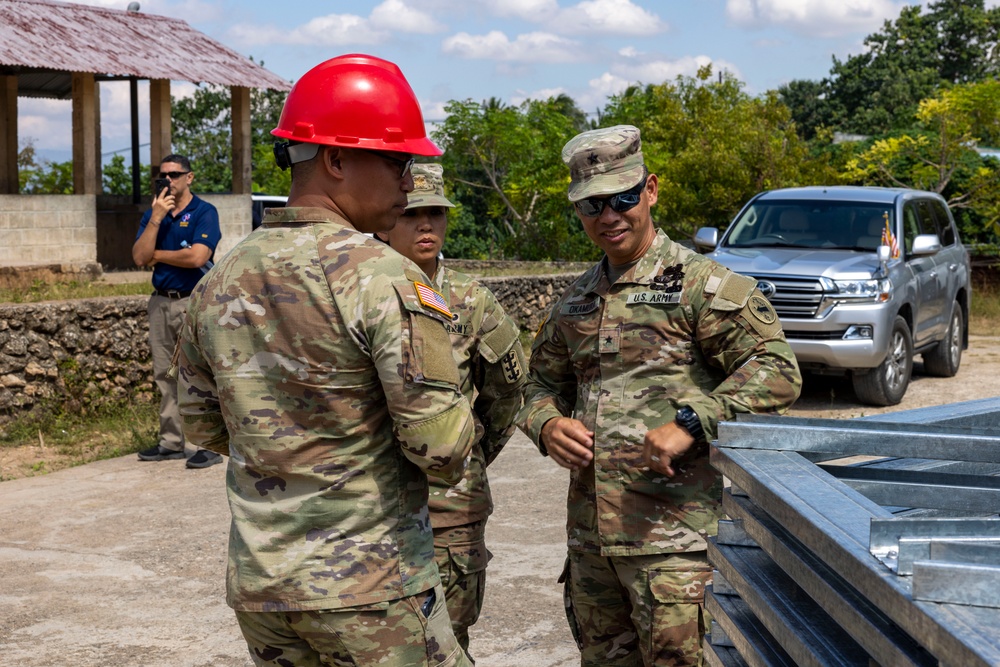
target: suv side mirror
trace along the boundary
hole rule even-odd
[[[704,227],[697,230],[694,240],[695,246],[702,252],[713,250],[717,246],[719,234],[718,229],[710,227]]]
[[[924,256],[933,255],[939,252],[942,247],[940,240],[936,234],[921,234],[914,238],[911,250],[911,254],[915,256]]]

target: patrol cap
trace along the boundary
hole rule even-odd
[[[408,195],[407,209],[436,206],[451,207],[456,206],[444,196],[443,173],[443,165],[431,163],[421,164],[414,163],[411,169],[414,184],[414,188]]]
[[[583,132],[572,139],[562,149],[562,158],[570,170],[571,181],[568,191],[569,200],[575,202],[589,197],[610,195],[626,191],[641,182],[645,173],[639,129],[629,124]]]

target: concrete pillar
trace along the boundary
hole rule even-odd
[[[250,88],[234,86],[231,88],[232,184],[232,194],[250,194],[252,190],[251,168],[252,160],[250,99]]]
[[[102,190],[101,175],[99,95],[99,89],[93,73],[72,73],[72,117],[74,194],[100,194]]]
[[[17,156],[18,158],[18,130],[17,93],[18,79],[17,75],[0,76],[0,194],[18,194],[19,188]]]
[[[150,159],[151,171],[153,175],[158,174],[160,162],[162,158],[172,153],[172,117],[170,87],[170,81],[163,79],[150,80]]]

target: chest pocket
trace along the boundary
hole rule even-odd
[[[571,302],[563,305],[560,309],[558,315],[558,325],[570,351],[573,363],[578,372],[591,367],[594,356],[598,354],[598,339],[601,316],[601,304],[600,299],[596,297],[590,300]]]

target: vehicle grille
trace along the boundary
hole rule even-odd
[[[823,287],[818,279],[810,278],[799,278],[780,276],[757,275],[752,277],[759,281],[765,281],[775,285],[776,292],[768,297],[780,318],[812,318],[816,317],[824,297]]]

